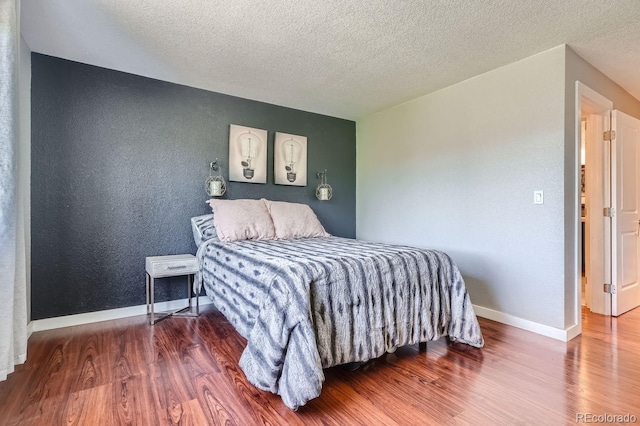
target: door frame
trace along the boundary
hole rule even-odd
[[[568,340],[582,333],[581,272],[582,255],[581,250],[582,239],[581,226],[581,193],[578,188],[581,177],[581,167],[580,154],[582,126],[582,110],[588,110],[591,115],[601,115],[603,123],[609,123],[609,113],[613,108],[613,102],[603,96],[580,81],[575,81],[575,133],[574,150],[575,154],[574,175],[576,184],[574,198],[574,225],[575,240],[574,251],[576,260],[574,264],[574,299],[575,303],[574,310],[574,322],[576,326],[568,336]],[[591,289],[589,305],[592,311],[605,314],[607,306],[610,314],[610,303],[607,303],[607,297],[611,296],[603,292],[593,291],[595,283],[589,283]],[[591,198],[598,196],[604,198],[604,194],[596,192],[587,186],[587,196]],[[598,136],[594,134],[600,131],[591,127],[591,137]],[[595,171],[604,174],[603,170]],[[603,158],[603,163],[609,159]],[[591,217],[595,216],[592,211]]]

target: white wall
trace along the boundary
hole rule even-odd
[[[31,207],[30,198],[31,152],[31,51],[21,34],[20,41],[19,64],[19,142],[17,154],[18,158],[18,202],[19,208],[18,217],[25,229],[25,235],[24,246],[20,248],[25,250],[27,288],[27,310],[28,320],[31,320]]]
[[[357,238],[439,249],[448,252],[461,269],[474,304],[559,329],[565,329],[565,195],[564,190],[565,122],[565,46],[555,48],[357,121]],[[544,205],[533,205],[533,190],[544,190]]]

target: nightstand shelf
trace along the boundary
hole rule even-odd
[[[198,271],[198,263],[196,257],[187,253],[182,255],[174,255],[146,257],[146,286],[147,308],[147,314],[150,314],[150,324],[152,325],[162,320],[171,316],[190,316],[195,317],[199,315],[199,295],[195,294],[196,302],[196,312],[192,313],[193,277]],[[155,314],[154,309],[155,305],[154,300],[154,282],[156,278],[176,277],[187,275],[187,282],[189,299],[188,306],[175,311],[165,312]],[[156,320],[156,315],[160,316]]]

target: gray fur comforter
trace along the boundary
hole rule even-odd
[[[323,368],[375,358],[396,347],[438,339],[443,336],[481,348],[484,343],[480,328],[459,270],[447,255],[437,251],[373,243],[335,237],[280,241],[248,241],[225,243],[211,240],[202,244],[197,255],[200,262],[200,279],[213,302],[248,342],[240,360],[240,365],[250,382],[261,389],[279,394],[288,407],[295,410],[320,394],[324,379]]]

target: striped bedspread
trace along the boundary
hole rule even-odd
[[[478,347],[485,344],[460,272],[447,255],[441,252],[401,246],[394,246],[335,237],[280,241],[246,241],[231,243],[209,241],[201,245],[197,254],[200,264],[199,282],[203,281],[208,297],[248,342],[240,360],[240,365],[250,382],[261,389],[279,394],[287,406],[294,410],[320,394],[324,379],[323,368],[345,363],[373,359],[396,347],[437,339],[443,336]]]

